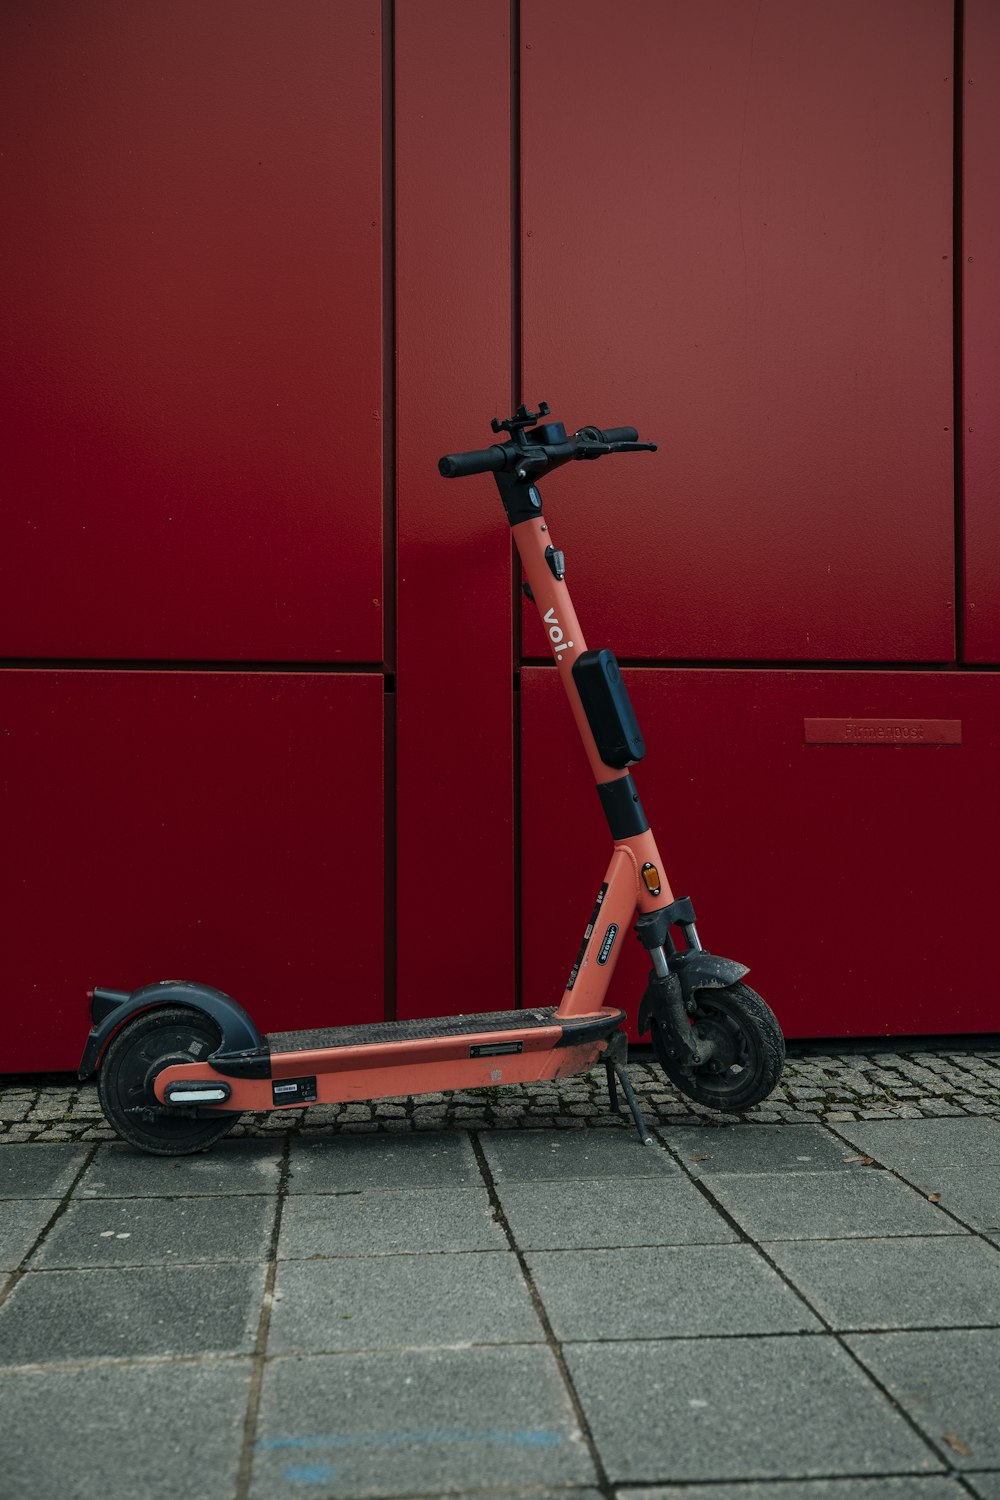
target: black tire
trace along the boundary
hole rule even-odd
[[[200,1117],[169,1113],[144,1116],[129,1111],[161,1108],[152,1089],[156,1076],[169,1065],[202,1060],[218,1047],[221,1037],[214,1023],[200,1012],[180,1007],[162,1007],[141,1014],[114,1035],[105,1053],[98,1077],[98,1097],[107,1120],[124,1140],[146,1152],[159,1155],[186,1155],[206,1149],[230,1130],[239,1118],[239,1112],[218,1112]]]
[[[697,1008],[692,1020],[698,1037],[714,1039],[717,1049],[716,1057],[692,1074],[683,1073],[676,1061],[668,1056],[656,1021],[651,1024],[651,1041],[657,1059],[670,1081],[682,1092],[703,1106],[733,1113],[744,1112],[768,1097],[782,1076],[786,1047],[777,1019],[762,998],[746,985],[737,984],[723,988],[709,988],[696,991]]]

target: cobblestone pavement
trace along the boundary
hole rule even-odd
[[[753,1123],[846,1123],[851,1121],[969,1115],[1000,1116],[1000,1036],[996,1042],[963,1051],[958,1044],[942,1051],[872,1051],[822,1054],[792,1045],[780,1086],[766,1103],[744,1116],[724,1115],[697,1107],[672,1088],[647,1050],[634,1049],[628,1072],[650,1123],[686,1123],[702,1116],[716,1120],[744,1119]],[[463,1128],[576,1128],[611,1124],[603,1068],[589,1074],[556,1082],[339,1105],[320,1105],[273,1114],[246,1114],[232,1133],[234,1137],[306,1132],[333,1125],[344,1134]],[[0,1143],[115,1139],[102,1116],[94,1083],[78,1084],[69,1074],[44,1077],[0,1076]]]

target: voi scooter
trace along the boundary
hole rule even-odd
[[[584,427],[569,436],[543,402],[536,412],[521,406],[513,418],[492,422],[493,433],[507,438],[482,450],[445,455],[438,468],[447,479],[493,473],[523,567],[523,591],[536,606],[581,738],[614,848],[559,1004],[503,1011],[262,1034],[240,1003],[207,984],[167,980],[127,991],[99,987],[90,992],[92,1024],[78,1073],[83,1080],[97,1071],[100,1102],[109,1122],[124,1140],[150,1153],[173,1155],[203,1150],[231,1129],[241,1113],[558,1079],[605,1065],[612,1108],[618,1109],[616,1082],[620,1084],[642,1140],[652,1144],[626,1071],[625,1012],[604,1002],[629,927],[648,952],[651,968],[638,1010],[638,1033],[649,1034],[655,1056],[673,1085],[703,1106],[742,1113],[768,1096],[781,1077],[784,1040],[773,1011],[743,982],[747,967],[702,948],[691,899],[673,896],[630,769],[645,756],[645,744],[614,652],[588,649],[570,598],[564,553],[556,547],[543,511],[539,482],[565,464],[657,449],[630,427]]]

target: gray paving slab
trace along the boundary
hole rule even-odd
[[[961,1226],[916,1191],[887,1172],[859,1166],[851,1171],[830,1171],[811,1174],[761,1174],[754,1176],[716,1174],[705,1181],[710,1191],[753,1239],[759,1240],[876,1237],[899,1235],[962,1234]]]
[[[709,1335],[786,1333],[820,1329],[823,1325],[751,1245],[733,1244],[698,1247],[697,1252],[675,1247],[529,1253],[526,1260],[557,1339],[566,1341],[664,1338]]]
[[[18,1267],[59,1205],[59,1200],[34,1199],[23,1202],[0,1201],[0,1271],[9,1271]]]
[[[631,1245],[732,1243],[739,1238],[728,1223],[691,1182],[678,1175],[539,1182],[500,1181],[496,1186],[501,1205],[518,1245],[524,1249],[610,1248]]]
[[[985,1473],[967,1472],[964,1476],[980,1500],[1000,1500],[1000,1469]]]
[[[645,1147],[633,1131],[601,1130],[557,1131],[540,1130],[483,1132],[481,1144],[491,1172],[497,1184],[512,1181],[540,1181],[632,1177],[655,1177],[679,1172],[677,1168],[663,1149]]]
[[[688,1486],[631,1487],[616,1492],[617,1500],[962,1500],[968,1493],[957,1481],[943,1476],[908,1476],[900,1477],[822,1479],[772,1483],[765,1482]]]
[[[846,1341],[956,1470],[1000,1467],[1000,1329],[856,1334],[847,1336]]]
[[[328,1193],[480,1185],[482,1180],[469,1135],[459,1130],[387,1136],[373,1135],[312,1139],[304,1137],[292,1141],[289,1184],[290,1193]]]
[[[553,1354],[545,1347],[512,1346],[507,1348],[430,1350],[400,1354],[365,1354],[276,1360],[268,1363],[263,1378],[251,1491],[252,1500],[289,1500],[304,1495],[337,1495],[342,1500],[364,1497],[478,1491],[492,1482],[511,1488],[594,1485],[596,1475]]]
[[[264,1268],[245,1265],[133,1268],[29,1272],[16,1284],[0,1310],[0,1366],[119,1356],[250,1352],[254,1346],[264,1282]]]
[[[664,1483],[939,1472],[943,1465],[831,1335],[785,1337],[673,1340],[646,1343],[576,1344],[566,1347],[565,1358],[603,1462],[612,1482]]]
[[[169,1199],[151,1198],[77,1200],[69,1204],[31,1261],[31,1270],[106,1266],[211,1263],[267,1260],[277,1207],[277,1197],[270,1196]]]
[[[291,1194],[284,1203],[278,1258],[297,1259],[317,1257],[384,1255],[474,1250],[508,1250],[508,1239],[496,1219],[485,1187],[440,1188],[333,1195]]]
[[[920,1190],[938,1194],[941,1207],[972,1228],[978,1230],[1000,1230],[1000,1174],[998,1170],[999,1156],[997,1162],[961,1168],[945,1168],[921,1170],[900,1169],[901,1174]]]
[[[896,1169],[917,1169],[921,1173],[948,1167],[966,1167],[980,1164],[988,1166],[1000,1160],[1000,1121],[987,1117],[956,1117],[948,1118],[852,1122],[838,1124],[837,1129],[847,1140],[886,1166]]]
[[[222,1140],[208,1152],[182,1157],[156,1157],[119,1142],[102,1144],[77,1187],[73,1196],[79,1198],[106,1198],[180,1196],[209,1196],[277,1193],[282,1143],[268,1140]]]
[[[924,1194],[939,1193],[941,1205],[975,1229],[1000,1230],[1000,1174],[996,1171],[1000,1156],[1000,1121],[990,1118],[947,1118],[912,1121],[890,1121],[843,1125],[844,1134],[861,1148],[904,1178]]]
[[[917,1327],[1000,1326],[1000,1253],[974,1236],[921,1238],[913,1236],[885,1239],[780,1242],[763,1245],[781,1269],[836,1330],[850,1330]]]
[[[67,1191],[91,1148],[72,1144],[6,1144],[0,1155],[0,1199],[61,1198]]]
[[[544,1335],[515,1256],[509,1251],[282,1262],[278,1269],[268,1345],[270,1353],[321,1352],[488,1342],[503,1343],[540,1341]]]
[[[26,1371],[0,1376],[0,1492],[15,1500],[176,1500],[182,1496],[234,1493],[250,1375],[250,1362],[241,1360],[191,1365],[108,1365],[81,1369]]]
[[[686,1125],[659,1128],[658,1133],[677,1154],[686,1170],[696,1177],[708,1176],[719,1172],[751,1174],[782,1172],[814,1172],[820,1169],[846,1170],[849,1164],[846,1159],[855,1153],[827,1129],[817,1124],[775,1125],[741,1124],[724,1126]]]

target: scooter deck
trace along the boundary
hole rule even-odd
[[[375,1023],[308,1030],[268,1033],[265,1038],[271,1053],[291,1053],[334,1048],[379,1045],[417,1040],[529,1029],[554,1025],[555,1006],[541,1009],[516,1010]]]
[[[567,1076],[592,1067],[626,1018],[621,1010],[610,1008],[579,1016],[559,1016],[555,1006],[537,1009],[482,1013],[267,1034],[251,1072],[219,1057],[217,1072],[211,1056],[197,1063],[169,1065],[156,1079],[157,1098],[164,1100],[167,1088],[226,1083],[225,1109],[254,1110],[388,1097]]]

